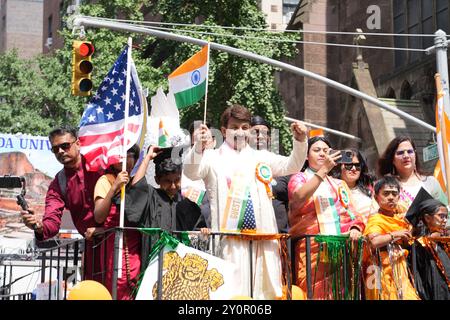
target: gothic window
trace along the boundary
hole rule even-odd
[[[433,34],[436,30],[441,29],[448,33],[450,32],[449,23],[450,18],[449,9],[449,4],[450,0],[393,0],[393,31],[397,34]],[[398,36],[394,38],[394,46],[408,48],[427,48],[433,45],[434,42],[433,37],[410,37]],[[418,60],[423,57],[423,53],[412,51],[395,51],[394,55],[395,67],[400,67],[404,65]]]

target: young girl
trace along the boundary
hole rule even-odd
[[[95,187],[94,196],[95,205],[94,216],[97,223],[103,223],[105,230],[119,226],[120,218],[120,205],[116,205],[118,199],[120,199],[120,192],[122,185],[127,184],[131,181],[129,174],[138,160],[140,151],[138,146],[135,145],[127,151],[127,171],[121,171],[122,163],[111,165],[99,179]],[[124,230],[123,235],[122,268],[122,277],[118,279],[117,288],[117,300],[129,300],[133,289],[136,284],[140,269],[141,234],[135,230]],[[104,283],[110,292],[112,292],[113,258],[114,256],[114,229],[105,234],[106,244],[106,251],[104,247],[102,250],[106,256],[101,260],[106,262],[103,269],[105,273],[105,279]]]

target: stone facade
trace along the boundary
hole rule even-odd
[[[402,66],[396,66],[396,50],[362,49],[363,60],[368,65],[377,96],[382,97],[417,101],[422,109],[423,120],[434,125],[435,86],[433,77],[436,71],[435,55],[427,56],[423,53],[401,53],[405,62]],[[367,23],[373,12],[367,10],[374,2],[370,0],[353,1],[349,0],[301,0],[288,27],[290,30],[355,32],[357,28],[361,28],[363,32],[394,33],[393,1],[389,0],[380,0],[375,3],[380,10],[380,29],[370,30]],[[348,100],[354,98],[315,81],[282,71],[279,76],[279,88],[290,116],[317,124],[344,131],[345,120],[343,111]],[[288,62],[299,67],[319,74],[349,86],[354,86],[354,77],[352,64],[356,61],[356,48],[305,44],[298,44],[299,54],[295,60]],[[329,35],[304,33],[301,40],[347,44],[353,44],[354,35]],[[367,35],[365,41],[360,45],[386,47],[395,47],[394,37],[383,35]],[[330,135],[331,140],[341,148],[353,143],[347,139],[339,139],[335,136]],[[412,62],[406,57],[415,54],[419,57]],[[416,2],[424,6],[435,2],[434,0],[427,2]],[[431,140],[433,134],[427,131],[425,139]],[[406,126],[411,125],[406,121]],[[380,153],[384,150],[376,150]]]
[[[4,52],[16,48],[20,57],[25,58],[31,58],[43,52],[41,43],[42,33],[43,0],[2,0],[0,10],[0,52]]]
[[[282,0],[259,0],[258,5],[261,11],[265,14],[266,18],[266,22],[269,29],[283,30],[287,26],[283,22],[283,5]]]
[[[43,18],[42,33],[42,40],[41,46],[44,54],[56,49],[64,47],[63,38],[59,35],[58,31],[62,29],[63,20],[62,19],[66,12],[68,5],[72,4],[72,0],[44,0]]]

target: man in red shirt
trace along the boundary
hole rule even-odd
[[[79,233],[87,238],[85,252],[85,279],[93,279],[92,266],[92,248],[91,233],[94,227],[101,227],[95,222],[94,215],[94,202],[93,197],[95,184],[103,172],[91,172],[87,171],[84,158],[80,153],[80,143],[76,130],[69,127],[61,127],[50,131],[49,138],[52,146],[51,149],[57,160],[65,167],[55,177],[51,183],[47,192],[45,202],[45,212],[42,221],[37,218],[33,209],[21,212],[25,225],[35,231],[35,236],[37,240],[45,240],[53,237],[57,235],[59,231],[64,208],[66,208],[70,211],[73,222]]]

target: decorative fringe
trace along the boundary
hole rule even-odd
[[[314,278],[316,278],[319,263],[324,263],[328,265],[327,271],[324,278],[328,280],[325,290],[334,300],[361,300],[360,287],[362,258],[363,238],[358,239],[358,241],[351,241],[348,236],[316,235],[315,240],[319,245],[319,250],[317,258],[316,270]]]
[[[448,237],[433,238],[431,237],[423,237],[424,242],[426,247],[431,253],[432,254],[438,268],[446,281],[447,285],[450,290],[450,281],[449,277],[450,276],[445,273],[445,269],[439,257],[435,248],[435,246],[440,245],[441,245],[445,252],[450,256],[450,238]]]

